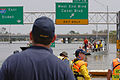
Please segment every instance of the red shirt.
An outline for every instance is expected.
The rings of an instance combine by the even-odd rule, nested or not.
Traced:
[[[88,40],[86,38],[84,41],[84,44],[88,44]]]

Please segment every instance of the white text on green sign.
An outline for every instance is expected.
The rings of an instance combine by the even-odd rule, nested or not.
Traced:
[[[88,19],[88,3],[56,3],[56,19]]]
[[[8,6],[4,7],[0,7],[0,24],[23,24],[23,7],[21,6]]]

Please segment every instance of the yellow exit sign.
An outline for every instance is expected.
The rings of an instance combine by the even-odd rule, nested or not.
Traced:
[[[65,24],[70,25],[68,24],[73,25],[77,25],[81,24],[84,25],[88,24],[88,19],[56,19],[56,24],[59,24],[57,25],[61,24],[65,25],[63,24],[67,25]]]
[[[117,40],[117,49],[120,49],[120,40]]]

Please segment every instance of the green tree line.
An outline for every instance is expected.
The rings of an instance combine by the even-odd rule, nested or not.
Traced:
[[[116,43],[117,37],[117,32],[114,30],[110,31],[109,32],[109,42],[112,43]],[[97,34],[106,33],[106,35],[108,31],[106,30],[102,30],[98,31],[92,30],[92,34],[94,34],[99,33]],[[73,30],[71,30],[71,32],[70,30],[68,34],[80,34],[80,33]],[[89,33],[84,33],[87,34]]]

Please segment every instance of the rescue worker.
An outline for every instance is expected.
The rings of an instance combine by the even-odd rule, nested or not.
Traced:
[[[102,49],[104,52],[105,48],[105,41],[103,40],[101,41],[102,45]]]
[[[97,51],[98,49],[98,45],[96,41],[94,44],[94,51],[98,52]]]
[[[59,54],[61,55],[57,57],[59,58],[65,62],[65,63],[69,65],[68,53],[64,51],[63,52]]]
[[[120,80],[120,51],[119,53],[118,51],[117,56],[119,58],[113,59],[111,69],[108,69],[107,80],[111,80],[110,79],[112,75],[112,80]]]
[[[84,43],[85,51],[87,52],[88,41],[87,38],[85,38]]]
[[[75,52],[76,59],[75,57],[75,59],[71,61],[71,67],[73,72],[76,79],[77,80],[91,80],[91,77],[90,79],[89,73],[87,67],[87,62],[85,62],[83,61],[85,57],[85,53],[87,53],[81,49],[77,49]]]
[[[100,41],[99,46],[100,51],[101,50],[103,46],[103,45]]]

